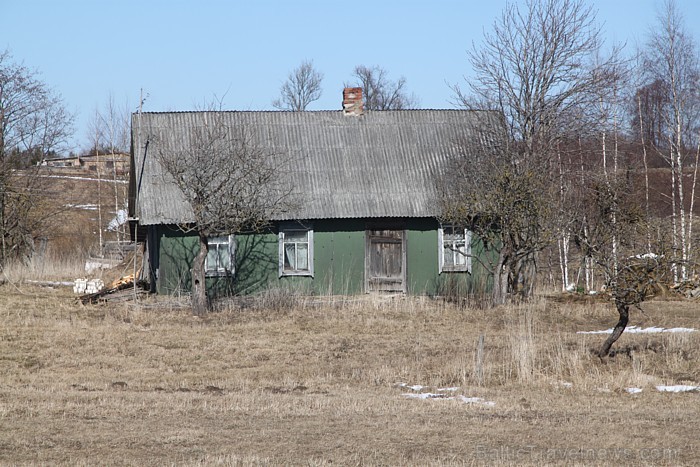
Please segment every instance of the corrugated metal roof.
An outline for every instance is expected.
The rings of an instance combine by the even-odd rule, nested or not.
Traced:
[[[255,137],[260,145],[276,151],[284,151],[294,159],[294,166],[287,173],[295,182],[295,189],[304,195],[301,208],[296,212],[285,215],[286,219],[410,217],[432,217],[437,216],[435,198],[435,177],[459,151],[487,151],[501,126],[497,113],[460,110],[404,110],[400,111],[370,111],[360,116],[349,116],[340,111],[289,112],[251,111],[231,111],[218,113],[226,125],[243,127]],[[191,222],[193,217],[183,195],[162,168],[154,156],[157,150],[153,145],[161,144],[171,148],[181,148],[187,144],[191,129],[201,125],[208,112],[135,113],[132,118],[132,131],[137,197],[135,213],[142,225]]]

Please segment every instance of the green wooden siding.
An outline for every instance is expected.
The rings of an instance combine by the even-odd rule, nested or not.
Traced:
[[[436,293],[436,289],[438,274],[438,222],[431,219],[421,219],[408,230],[407,243],[407,293],[418,295],[426,293],[432,295]]]
[[[365,292],[365,233],[368,225],[377,226],[382,224],[375,221],[368,222],[363,219],[338,219],[334,220],[318,220],[308,223],[313,227],[314,276],[279,276],[278,259],[279,254],[278,233],[275,228],[261,233],[236,236],[236,278],[210,277],[207,281],[211,296],[234,293],[239,294],[255,293],[270,287],[289,287],[313,294],[356,294]],[[438,222],[432,218],[405,219],[400,225],[406,232],[406,288],[409,294],[442,294],[448,291],[458,290],[464,292],[472,291],[475,284],[485,284],[486,273],[477,260],[473,261],[472,274],[462,273],[438,273]],[[197,236],[184,234],[174,227],[159,226],[156,235],[159,254],[156,259],[158,271],[157,290],[162,293],[173,294],[191,291],[190,265],[197,251]],[[473,245],[473,252],[480,252],[480,244],[476,241]],[[397,229],[396,221],[388,227]]]

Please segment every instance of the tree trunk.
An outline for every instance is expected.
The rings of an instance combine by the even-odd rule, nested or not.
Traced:
[[[629,316],[629,305],[621,301],[615,300],[616,307],[619,314],[619,320],[613,330],[612,334],[606,339],[599,352],[599,357],[602,358],[607,357],[612,346],[620,337],[628,324]]]
[[[693,227],[695,198],[698,176],[698,167],[700,160],[700,141],[698,144],[698,148],[695,155],[693,175],[690,204],[688,211],[689,220],[688,221],[688,240],[687,247],[688,251],[687,258],[688,265],[692,267],[688,274],[690,275],[694,275],[696,271],[693,259],[694,254],[693,247]]]
[[[515,265],[512,268],[513,272],[512,277],[512,283],[508,292],[512,294],[518,298],[518,300],[523,301],[530,299],[532,297],[534,289],[536,274],[536,261],[534,253],[530,253],[517,260]]]
[[[494,306],[505,304],[507,299],[509,270],[507,263],[507,256],[502,250],[499,254],[498,262],[494,270],[492,298]]]
[[[4,269],[6,262],[7,258],[6,243],[6,220],[5,215],[6,211],[5,200],[6,186],[4,182],[5,173],[1,173],[2,180],[0,180],[0,238],[1,242],[0,259],[0,270]],[[4,168],[0,169],[0,170],[4,170]]]
[[[192,310],[194,315],[200,316],[205,314],[209,309],[209,302],[206,289],[205,272],[205,267],[208,250],[207,241],[207,236],[199,232],[199,250],[194,259],[191,271],[192,277]]]

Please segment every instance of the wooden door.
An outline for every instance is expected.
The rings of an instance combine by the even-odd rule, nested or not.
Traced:
[[[365,270],[366,288],[368,292],[406,292],[405,235],[404,230],[366,230],[366,266]]]

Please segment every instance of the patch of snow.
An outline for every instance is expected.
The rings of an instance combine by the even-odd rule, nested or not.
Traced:
[[[489,407],[495,406],[495,402],[491,401],[487,401],[482,398],[476,397],[468,397],[461,395],[456,397],[438,393],[405,393],[401,395],[407,398],[425,400],[431,399],[448,400],[454,400],[456,399],[464,403],[468,404],[481,405]]]
[[[676,385],[668,386],[660,385],[655,388],[661,392],[673,392],[675,393],[696,391],[700,390],[700,386],[680,385]]]
[[[696,329],[690,328],[677,327],[679,328],[670,328],[663,331],[663,332],[680,333],[689,332],[693,332],[697,330]]]
[[[573,387],[573,383],[565,381],[561,381],[556,384],[561,385],[559,386],[567,388],[571,388]]]
[[[482,398],[476,397],[472,397],[458,396],[458,400],[459,399],[463,402],[469,404],[475,404],[493,407],[494,405],[495,407],[495,402],[491,401],[487,401]]]
[[[129,182],[126,180],[116,180],[108,178],[96,178],[86,177],[70,176],[48,175],[40,175],[40,177],[45,178],[69,179],[77,180],[90,181],[96,181],[110,183],[115,183],[126,184]]]
[[[78,209],[95,211],[99,208],[97,204],[66,204],[65,207]]]
[[[566,291],[568,292],[572,292],[576,291],[576,285],[574,284],[570,284],[566,287]]]
[[[679,333],[694,332],[697,330],[693,328],[682,328],[684,327],[671,328],[653,327],[641,328],[637,326],[628,326],[624,331],[624,333],[638,333],[642,334],[659,333]],[[613,332],[613,328],[609,328],[611,329],[596,331],[578,331],[577,334],[610,334]]]
[[[417,393],[419,394],[411,393],[405,393],[401,395],[408,398],[421,399],[452,399],[454,398],[444,395],[446,394],[426,393]]]
[[[438,388],[437,390],[440,392],[454,392],[460,389],[459,387],[448,387],[446,388]]]
[[[642,388],[630,387],[629,388],[625,388],[625,391],[631,394],[637,394],[642,392]]]
[[[659,258],[659,255],[658,255],[654,253],[647,253],[643,254],[639,254],[634,256],[633,258],[638,259],[654,259]]]

